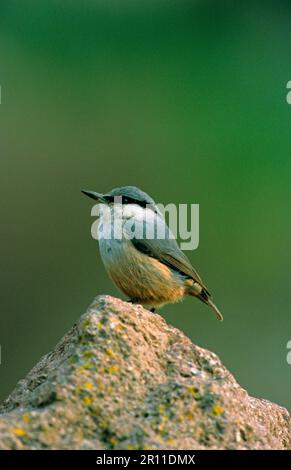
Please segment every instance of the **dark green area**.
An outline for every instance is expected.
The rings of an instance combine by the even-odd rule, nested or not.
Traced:
[[[2,86],[2,103],[0,107],[1,209],[1,294],[0,342],[2,349],[2,363],[0,367],[1,398],[5,397],[21,377],[50,349],[81,314],[95,295],[102,293],[119,294],[105,274],[95,241],[90,237],[91,203],[79,192],[83,187],[102,192],[121,185],[138,185],[160,203],[200,203],[200,247],[188,256],[204,280],[225,317],[224,323],[218,323],[208,308],[190,297],[182,304],[165,307],[162,313],[168,321],[183,330],[196,343],[216,352],[242,385],[251,393],[290,407],[291,366],[286,361],[286,342],[291,339],[290,300],[290,181],[291,107],[286,104],[286,82],[291,79],[290,43],[290,4],[286,1],[249,2],[185,1],[129,2],[2,1],[0,8],[0,82]]]

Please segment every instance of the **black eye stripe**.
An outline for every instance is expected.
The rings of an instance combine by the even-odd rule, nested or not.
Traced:
[[[124,204],[135,204],[140,205],[144,207],[146,204],[145,202],[137,200],[133,198],[127,197],[123,197],[122,200]]]
[[[113,202],[114,201],[114,197],[113,196],[105,195],[104,194],[104,199],[109,202]]]
[[[141,201],[130,197],[124,196],[122,196],[122,203],[125,204],[136,204],[144,208],[148,205],[151,205],[145,201]],[[114,196],[108,195],[107,195],[103,197],[109,202],[114,202]]]
[[[141,201],[133,198],[127,197],[123,197],[123,203],[128,204],[135,204],[140,206],[144,208],[149,204],[145,201]]]

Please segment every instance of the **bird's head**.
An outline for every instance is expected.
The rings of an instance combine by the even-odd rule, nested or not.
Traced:
[[[114,188],[110,192],[102,194],[93,191],[83,190],[82,189],[82,193],[93,199],[99,203],[108,205],[112,205],[116,203],[122,204],[122,206],[138,206],[145,209],[148,208],[155,212],[159,212],[154,201],[148,194],[138,188],[134,186],[123,186],[125,187]]]

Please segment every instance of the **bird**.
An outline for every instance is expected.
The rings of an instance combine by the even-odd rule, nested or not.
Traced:
[[[135,186],[125,186],[116,188],[104,194],[89,190],[82,190],[82,193],[96,201],[100,205],[98,239],[101,258],[109,276],[115,284],[127,297],[129,302],[142,305],[153,312],[166,304],[176,302],[183,299],[187,296],[192,296],[197,298],[212,309],[218,320],[223,321],[223,316],[212,300],[210,293],[188,258],[180,248],[157,205],[149,195]],[[118,237],[114,236],[113,221],[122,227],[122,235]],[[146,237],[147,231],[154,234],[150,237]],[[157,233],[164,233],[163,237],[158,236]]]

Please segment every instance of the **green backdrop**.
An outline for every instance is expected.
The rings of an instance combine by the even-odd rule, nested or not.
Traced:
[[[217,353],[242,386],[255,396],[271,399],[285,406],[291,406],[291,365],[286,364],[287,341],[291,340],[290,299],[290,238],[291,108],[286,101],[286,83],[291,80],[290,41],[290,1],[221,2],[217,1],[88,1],[26,1],[2,0],[0,8],[0,80],[2,91],[0,110],[1,206],[1,299],[0,338],[2,357],[0,369],[0,398],[4,398],[42,355],[48,352],[84,311],[95,295],[104,293],[120,295],[106,275],[99,256],[97,244],[91,237],[91,202],[79,192],[83,187],[101,192],[117,186],[130,184],[139,186],[161,203],[200,203],[200,246],[188,255],[210,289],[225,318],[221,325],[206,306],[191,298],[180,304],[165,307],[161,312],[167,321],[181,329],[196,343]]]

